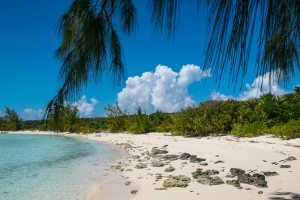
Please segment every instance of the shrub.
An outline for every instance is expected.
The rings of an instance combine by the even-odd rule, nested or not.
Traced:
[[[274,134],[280,137],[288,139],[297,138],[299,138],[300,136],[300,120],[291,120],[287,123],[282,125],[277,125],[272,127],[269,131],[269,133]]]
[[[234,128],[231,130],[231,134],[240,137],[251,137],[261,135],[267,133],[268,133],[268,131],[267,127],[265,123],[260,121],[255,121],[255,122],[243,125],[238,124],[234,124]]]

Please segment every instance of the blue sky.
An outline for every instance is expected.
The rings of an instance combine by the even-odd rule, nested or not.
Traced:
[[[121,105],[129,111],[134,104],[141,104],[146,106],[149,112],[155,109],[174,111],[180,107],[193,103],[197,105],[199,102],[214,98],[226,99],[231,97],[243,99],[253,94],[256,87],[255,74],[251,69],[246,77],[241,91],[234,92],[234,87],[228,88],[228,78],[226,74],[219,89],[214,80],[214,73],[202,78],[200,71],[204,62],[203,53],[206,39],[205,10],[201,10],[198,15],[193,5],[183,7],[181,12],[177,31],[173,40],[169,40],[165,37],[154,33],[151,23],[146,1],[135,0],[138,11],[138,30],[130,37],[122,37],[123,50],[126,69],[126,78],[130,80],[131,85],[126,85],[125,81],[120,87],[113,85],[106,80],[96,84],[91,82],[87,88],[83,88],[76,105],[80,107],[80,113],[82,117],[101,116],[105,115],[104,107],[117,101],[121,101]],[[56,32],[57,19],[66,11],[72,0],[53,0],[49,1],[35,0],[16,0],[14,1],[0,1],[0,22],[1,26],[0,37],[0,67],[1,71],[0,82],[0,112],[4,112],[6,106],[14,109],[25,119],[34,119],[40,117],[41,112],[57,91],[61,84],[57,80],[61,62],[55,59],[53,53],[60,44],[60,38]],[[274,87],[274,92],[280,94],[291,90],[299,82],[295,77],[286,88]],[[188,77],[191,81],[187,84],[181,84],[180,80]],[[169,82],[163,81],[165,76],[169,78]],[[250,69],[254,62],[250,60]],[[152,72],[143,76],[143,72]],[[150,80],[156,83],[148,84]],[[138,76],[134,79],[128,78]],[[171,88],[170,83],[174,83]]]

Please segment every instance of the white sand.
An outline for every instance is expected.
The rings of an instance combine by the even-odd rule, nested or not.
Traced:
[[[130,199],[137,200],[169,200],[223,199],[300,199],[300,139],[286,140],[275,138],[269,135],[253,138],[236,138],[231,136],[196,138],[188,138],[177,136],[171,136],[161,133],[153,133],[142,135],[100,133],[87,135],[87,138],[114,145],[122,143],[130,143],[134,148],[123,150],[128,152],[128,158],[120,162],[124,171],[118,173],[124,178],[116,177],[96,187],[92,196],[91,200],[126,200]],[[266,177],[268,184],[268,188],[260,188],[252,185],[242,184],[243,189],[238,189],[230,185],[225,184],[214,186],[202,185],[192,178],[191,172],[195,171],[198,168],[220,170],[219,176],[225,181],[231,178],[224,178],[232,167],[246,170],[247,173],[253,171],[258,174],[264,171],[274,171],[278,173],[278,176]],[[145,160],[146,156],[141,155],[147,151],[151,152],[153,147],[157,147],[162,150],[164,145],[168,145],[165,149],[169,151],[168,154],[180,154],[185,152],[196,155],[201,158],[205,158],[208,166],[201,166],[197,163],[190,163],[189,160],[176,160],[163,167],[152,167],[151,163],[154,159]],[[161,188],[164,181],[168,175],[184,175],[190,177],[191,181],[188,187],[184,188],[169,188],[166,190],[154,190],[154,188]],[[131,158],[134,155],[140,155],[142,163],[149,165],[144,169],[136,169],[135,165],[141,161]],[[284,162],[282,161],[290,156],[294,156],[298,160]],[[173,166],[176,170],[172,172],[167,172],[163,171],[169,166]],[[161,173],[163,177],[160,181],[155,181],[156,178],[155,173]],[[291,165],[291,168],[279,168],[282,164],[287,165]],[[138,189],[137,194],[129,194],[132,189]],[[34,132],[37,134],[54,134],[51,132]],[[132,182],[129,186],[125,186],[124,182],[128,180]],[[223,163],[213,164],[220,159]],[[271,164],[276,161],[278,165]],[[259,190],[264,193],[258,194]],[[115,165],[121,161],[116,161]],[[27,133],[32,133],[32,131],[28,131]]]
[[[281,199],[290,198],[298,194],[300,199],[300,139],[288,140],[280,140],[269,135],[253,138],[235,138],[231,136],[198,138],[189,138],[169,136],[161,133],[152,133],[144,135],[118,134],[101,133],[87,136],[88,138],[111,144],[124,143],[130,143],[134,148],[128,150],[129,156],[127,160],[122,163],[124,170],[122,174],[126,179],[132,182],[132,188],[139,189],[137,194],[131,195],[132,199],[141,200],[165,199],[180,200],[185,199],[189,200],[198,199],[271,199],[276,197]],[[195,181],[190,174],[198,168],[207,169],[215,169],[220,171],[219,176],[225,181],[231,178],[225,178],[231,167],[244,169],[247,172],[253,171],[258,174],[264,171],[275,171],[279,174],[278,176],[266,177],[268,184],[268,188],[260,188],[252,185],[242,184],[243,189],[238,189],[233,186],[225,184],[216,186],[203,185]],[[136,169],[135,166],[138,161],[132,158],[133,155],[140,155],[144,152],[149,151],[154,147],[161,149],[165,145],[169,145],[165,148],[170,152],[167,154],[180,154],[184,152],[196,155],[201,158],[205,158],[208,166],[201,166],[197,163],[190,163],[189,160],[176,160],[163,167],[152,167],[151,163],[154,159],[143,161],[145,157],[141,157],[142,163],[146,163],[148,167],[144,169]],[[166,190],[154,190],[154,188],[161,188],[164,181],[168,175],[184,175],[190,177],[191,181],[188,187],[184,188],[169,188]],[[278,162],[285,159],[290,156],[294,156],[298,160],[283,162]],[[161,173],[163,176],[162,180],[156,181],[155,173]],[[172,172],[163,172],[169,166],[173,166],[176,170]],[[291,168],[279,168],[281,164],[291,165]],[[214,164],[218,160],[224,161],[224,163]],[[260,190],[264,194],[257,194]],[[276,161],[278,165],[271,164]],[[129,197],[124,198],[122,199],[129,199]],[[252,190],[245,190],[249,188]]]

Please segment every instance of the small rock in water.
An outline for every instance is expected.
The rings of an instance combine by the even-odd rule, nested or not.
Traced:
[[[280,168],[291,168],[291,165],[280,165]]]
[[[259,191],[258,194],[263,194],[263,191]]]
[[[270,164],[277,165],[279,164],[277,162],[273,162]]]

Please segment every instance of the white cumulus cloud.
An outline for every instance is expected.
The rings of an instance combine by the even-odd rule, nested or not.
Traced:
[[[170,68],[166,66],[160,65],[157,66],[154,73],[152,72],[144,72],[141,76],[129,77],[126,82],[126,87],[122,91],[118,93],[118,102],[121,109],[126,109],[130,113],[134,113],[139,106],[148,113],[152,113],[158,110],[165,112],[175,112],[185,107],[195,104],[195,101],[189,96],[188,91],[188,87],[193,83],[200,80],[205,77],[211,77],[210,70],[202,71],[200,67],[195,65],[189,64],[182,67],[179,73],[175,72]]]
[[[44,110],[40,109],[35,110],[30,108],[26,108],[26,110],[25,108],[22,114],[22,118],[25,120],[38,120],[42,119],[43,115],[43,111]]]
[[[212,100],[226,100],[233,99],[235,98],[231,95],[226,95],[219,92],[213,91],[210,96]]]
[[[278,96],[286,93],[278,84],[277,80],[273,79],[274,75],[269,72],[262,76],[259,76],[255,79],[251,85],[247,83],[246,86],[247,90],[240,94],[239,95],[239,96],[235,98],[233,97],[234,96],[221,94],[220,92],[212,92],[210,96],[212,100],[224,100],[233,99],[242,100],[246,100],[250,98],[258,98],[262,95],[270,92],[273,94]]]
[[[73,103],[72,105],[77,107],[79,115],[82,117],[91,117],[92,114],[96,105],[98,104],[98,100],[94,98],[91,98],[90,100],[90,104],[87,100],[86,96],[84,94],[78,101]]]

